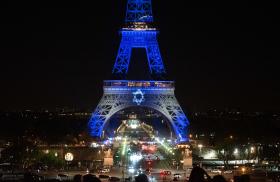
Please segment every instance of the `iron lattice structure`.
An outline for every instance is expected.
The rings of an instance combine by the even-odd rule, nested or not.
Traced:
[[[122,39],[120,45],[118,53],[113,70],[113,74],[118,75],[125,75],[127,74],[130,62],[131,54],[133,48],[144,48],[147,54],[150,71],[151,74],[157,77],[162,77],[166,73],[160,52],[159,46],[157,41],[157,37],[158,31],[154,28],[150,27],[153,20],[152,7],[151,0],[128,0],[127,7],[126,17],[125,22],[127,23],[126,27],[121,30]]]
[[[122,38],[118,54],[113,70],[113,74],[120,75],[126,75],[128,71],[131,56],[132,48],[145,48],[146,50],[149,66],[151,75],[156,75],[160,77],[160,76],[165,74],[165,70],[160,52],[157,40],[157,31],[153,30],[146,31],[142,30],[135,31],[127,30],[123,30],[121,32],[122,34]]]
[[[189,123],[174,94],[174,82],[170,81],[128,81],[122,80],[118,81],[117,80],[113,81],[104,81],[104,94],[95,111],[93,114],[89,124],[91,135],[97,137],[101,137],[104,128],[111,117],[118,112],[127,108],[134,107],[146,107],[157,111],[163,115],[169,122],[171,126],[179,141],[187,141],[188,139],[187,130]]]
[[[107,123],[113,115],[122,110],[131,107],[145,107],[153,109],[161,113],[164,117],[168,119],[179,141],[188,141],[188,136],[187,131],[189,122],[178,102],[175,97],[174,92],[174,83],[171,81],[137,81],[117,80],[115,81],[104,81],[104,93],[102,98],[92,116],[89,122],[89,127],[91,136],[96,137],[101,137],[103,130]],[[150,26],[153,21],[151,0],[128,0],[126,18],[126,27],[120,30],[122,37],[117,57],[113,69],[113,74],[118,75],[126,75],[129,67],[132,49],[135,48],[145,48],[147,55],[149,65],[150,73],[157,76],[159,78],[163,76],[166,72],[164,67],[157,40],[158,31]]]
[[[129,0],[127,4],[126,20],[125,18],[126,23],[137,22],[153,22],[153,17],[151,0]]]

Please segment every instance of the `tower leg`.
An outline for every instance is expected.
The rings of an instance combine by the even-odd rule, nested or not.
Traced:
[[[127,44],[122,42],[119,49],[118,55],[116,59],[115,64],[113,69],[113,73],[118,74],[127,74],[130,60],[132,47]]]
[[[188,130],[189,122],[187,118],[179,104],[174,94],[170,94],[157,94],[150,96],[153,98],[146,98],[151,102],[147,104],[149,105],[153,108],[161,112],[169,121],[177,137],[181,142],[186,141],[188,141]]]
[[[127,103],[128,99],[127,98],[126,99],[127,95],[113,94],[104,94],[102,98],[94,112],[88,124],[89,129],[90,131],[90,135],[94,137],[101,137],[104,126],[105,125],[107,121],[112,115],[126,107],[127,107]]]
[[[148,45],[146,49],[148,57],[149,64],[150,68],[150,72],[155,75],[165,73],[165,69],[164,68],[163,63],[160,52],[159,47],[157,42],[156,42],[152,44],[154,45]]]

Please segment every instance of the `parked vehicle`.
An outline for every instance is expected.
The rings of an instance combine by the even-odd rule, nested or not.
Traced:
[[[98,172],[99,173],[109,173],[110,171],[110,169],[108,168],[101,168],[103,169],[99,169]]]
[[[182,177],[181,174],[177,173],[175,173],[174,176],[174,178],[181,178]]]
[[[222,173],[227,174],[232,174],[234,172],[231,170],[226,170]]]
[[[211,173],[215,173],[220,174],[223,172],[219,169],[213,169],[212,168]]]
[[[58,174],[57,177],[58,180],[61,181],[67,181],[71,180],[71,177],[69,175],[65,174]]]
[[[109,180],[109,182],[114,182],[121,181],[121,179],[117,177],[110,177]]]
[[[109,179],[111,177],[107,175],[100,174],[99,177],[101,179]]]

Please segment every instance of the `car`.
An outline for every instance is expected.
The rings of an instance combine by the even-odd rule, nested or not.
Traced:
[[[176,172],[173,176],[175,177],[173,178],[181,178],[182,177],[181,174],[177,173]]]
[[[127,177],[126,177],[124,181],[127,182],[131,182],[132,178],[131,176]]]
[[[95,169],[92,169],[88,170],[88,173],[96,173],[98,171]]]
[[[213,169],[209,172],[214,173],[222,174],[221,173],[223,172],[219,169]]]
[[[110,169],[108,168],[101,168],[103,169],[99,169],[98,172],[99,173],[109,173],[110,171]]]
[[[168,170],[164,171],[163,170],[164,175],[171,175],[171,171],[166,171]]]
[[[111,177],[107,175],[100,174],[99,177],[101,179],[109,179]]]
[[[234,172],[231,170],[226,170],[222,173],[227,174],[232,174]]]
[[[139,168],[137,172],[137,176],[138,175],[143,173],[143,169],[141,168]]]
[[[61,174],[61,173],[57,175],[57,179],[60,181],[67,181],[71,180],[71,177],[70,176],[66,174]]]
[[[147,168],[145,171],[149,173],[151,172],[152,168]]]
[[[0,181],[19,181],[24,179],[25,174],[21,173],[5,173],[1,175]],[[31,174],[30,175],[31,177]],[[32,178],[33,180],[33,177]]]
[[[171,171],[165,170],[161,171],[160,170],[160,174],[166,176],[167,176],[171,175]]]
[[[109,182],[114,182],[121,181],[121,179],[117,177],[110,177],[109,180]]]

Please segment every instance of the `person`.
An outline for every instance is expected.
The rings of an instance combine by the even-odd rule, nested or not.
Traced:
[[[213,177],[212,182],[226,182],[226,179],[221,175],[217,175]]]
[[[250,176],[248,175],[243,175],[239,176],[234,176],[234,181],[239,182],[249,182],[250,180]]]
[[[35,181],[33,178],[33,176],[31,172],[28,172],[24,174],[24,180],[22,181],[26,182],[30,182]]]
[[[101,180],[100,179],[96,177],[91,174],[87,174],[83,176],[83,182],[101,182]]]
[[[135,182],[149,182],[148,177],[144,174],[140,174],[136,177],[135,178]]]
[[[78,174],[74,176],[73,179],[74,182],[81,182],[82,180],[82,175]]]
[[[189,182],[207,182],[211,181],[211,177],[206,173],[206,171],[201,168],[197,166],[193,168],[190,175],[189,180]]]

